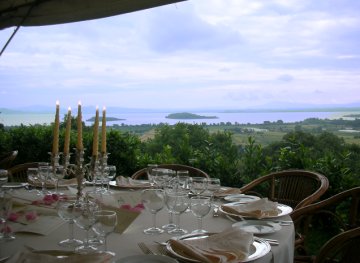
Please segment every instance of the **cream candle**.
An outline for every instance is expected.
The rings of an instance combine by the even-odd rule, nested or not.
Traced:
[[[69,151],[70,140],[71,128],[71,107],[68,108],[67,118],[65,134],[64,150],[63,151],[64,155],[68,155]]]
[[[56,110],[54,126],[53,131],[53,142],[52,153],[53,155],[58,154],[59,149],[59,101],[56,101]]]
[[[98,137],[99,121],[99,110],[97,105],[96,110],[96,112],[94,125],[93,138],[93,151],[92,155],[95,156],[99,155],[98,154]]]
[[[82,131],[82,118],[81,105],[81,101],[79,101],[78,106],[77,124],[77,130],[78,134],[77,139],[77,150],[83,150],[83,146]]]
[[[101,140],[101,153],[106,153],[106,109],[104,105],[102,115],[102,132],[101,137],[102,135]]]

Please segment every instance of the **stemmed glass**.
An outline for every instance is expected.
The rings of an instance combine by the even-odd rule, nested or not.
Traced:
[[[200,196],[194,196],[196,197],[191,197],[191,201],[190,206],[191,212],[196,216],[198,223],[198,228],[195,230],[191,232],[193,233],[206,233],[207,231],[202,228],[202,218],[207,215],[210,211],[211,207],[211,201],[210,197]]]
[[[42,190],[41,191],[43,195],[46,195],[48,193],[46,187],[47,180],[49,179],[49,175],[51,168],[48,164],[49,163],[41,163],[43,164],[39,164],[38,172],[39,178],[41,181]]]
[[[0,239],[1,240],[10,241],[15,239],[15,237],[12,232],[10,227],[9,227],[7,223],[8,221],[7,219],[12,209],[12,198],[10,194],[6,191],[2,191],[1,193],[0,202],[0,213],[1,231],[2,235]]]
[[[169,234],[178,235],[182,235],[187,233],[188,231],[184,229],[180,228],[180,216],[189,206],[190,200],[187,193],[181,191],[179,192],[172,192],[165,194],[167,195],[166,200],[167,205],[172,212],[176,215],[176,225],[175,229],[168,231]]]
[[[75,200],[77,199],[59,199],[58,203],[57,204],[57,212],[60,217],[64,220],[68,222],[69,228],[69,238],[61,241],[58,244],[61,246],[74,248],[82,244],[83,242],[74,238],[74,220],[78,215],[79,217],[81,212],[80,209],[81,209],[80,204]]]
[[[107,246],[107,236],[112,232],[113,232],[117,224],[117,214],[115,211],[107,210],[99,210],[101,211],[96,211],[94,214],[95,219],[95,223],[92,227],[92,228],[96,234],[103,238],[104,242],[104,252],[108,253],[114,256],[115,256],[115,253],[113,252],[108,251]]]
[[[98,208],[97,204],[88,200],[83,201],[79,203],[78,215],[74,219],[77,226],[86,231],[86,238],[83,245],[76,247],[75,250],[77,253],[84,254],[94,253],[97,249],[97,248],[90,245],[89,240],[89,232],[95,222],[95,219],[94,212],[98,210]]]
[[[179,184],[180,184],[181,188],[186,189],[188,189],[189,177],[189,171],[187,170],[178,170],[177,172],[177,176]]]
[[[147,176],[150,183],[151,187],[153,187],[155,183],[154,180],[154,174],[153,169],[158,167],[158,165],[156,164],[148,164],[147,169]]]
[[[190,177],[189,184],[190,189],[192,193],[198,196],[204,192],[207,188],[207,182],[208,184],[207,178],[203,177]]]
[[[65,193],[60,193],[59,190],[59,182],[64,179],[66,170],[65,171],[64,166],[60,165],[54,168],[54,173],[52,173],[53,178],[55,181],[55,193],[59,195],[63,195]]]
[[[141,200],[146,210],[148,210],[152,215],[153,226],[144,230],[145,235],[146,234],[160,234],[164,232],[164,230],[157,227],[156,224],[156,215],[164,206],[165,199],[164,192],[162,189],[146,189],[142,191],[141,196]]]
[[[38,168],[36,167],[32,167],[34,168],[28,168],[27,171],[27,177],[29,182],[36,186],[39,181]],[[36,191],[37,196],[38,195],[41,195],[41,191],[39,191],[39,190],[35,188],[28,191]]]
[[[104,172],[103,177],[106,183],[107,189],[106,187],[105,193],[109,194],[113,193],[110,190],[110,181],[114,179],[116,176],[116,166],[114,165],[108,165],[104,168]]]

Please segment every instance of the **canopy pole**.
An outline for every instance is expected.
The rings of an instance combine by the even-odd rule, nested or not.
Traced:
[[[3,48],[2,49],[0,53],[0,58],[1,56],[7,47],[9,43],[10,43],[12,39],[15,35],[20,27],[20,25],[18,25],[10,37],[7,41]]]
[[[1,57],[3,53],[19,29],[20,27],[25,21],[30,14],[31,11],[35,5],[39,2],[41,1],[36,1],[29,7],[28,11],[18,26],[17,25],[14,31],[2,49],[0,53],[0,57]]]

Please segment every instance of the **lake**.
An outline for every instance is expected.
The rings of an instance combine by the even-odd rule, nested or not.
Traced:
[[[353,114],[355,112],[259,112],[225,113],[205,113],[195,113],[204,116],[217,116],[217,119],[204,119],[178,120],[164,118],[170,113],[126,113],[122,114],[107,112],[107,117],[113,117],[126,120],[106,122],[109,127],[114,124],[123,125],[121,124],[130,125],[153,124],[165,123],[174,124],[181,122],[192,124],[199,124],[203,123],[210,124],[217,124],[223,122],[229,122],[233,124],[237,123],[242,124],[261,124],[265,121],[269,121],[272,122],[280,120],[287,123],[303,121],[308,118],[331,119],[337,119],[349,114]],[[55,114],[50,114],[46,113],[42,114],[35,113],[17,114],[8,114],[2,113],[0,116],[0,123],[2,123],[6,126],[24,125],[45,124],[53,123]],[[90,126],[92,122],[85,122],[95,115],[95,114],[83,114],[83,118],[85,125]],[[355,118],[343,118],[351,120]],[[61,115],[63,118],[64,114]]]

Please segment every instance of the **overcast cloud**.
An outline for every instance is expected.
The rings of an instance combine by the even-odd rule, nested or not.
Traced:
[[[11,108],[32,105],[54,105],[58,99],[62,107],[75,106],[80,99],[84,105],[115,106],[133,108],[171,108],[176,109],[203,108],[239,109],[279,105],[311,105],[360,103],[360,0],[190,0],[184,2],[103,19],[52,26],[32,27],[21,28],[0,59],[0,107]],[[14,29],[0,30],[0,43],[2,48]]]

